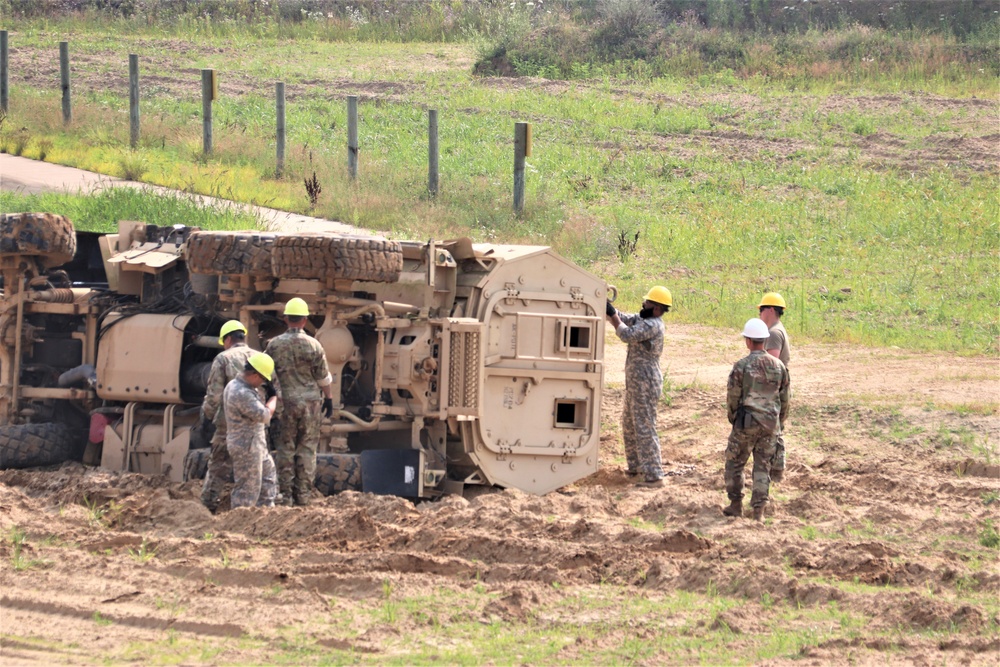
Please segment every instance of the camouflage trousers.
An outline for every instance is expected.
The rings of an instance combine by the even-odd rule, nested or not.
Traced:
[[[630,378],[626,385],[625,402],[622,418],[622,425],[627,467],[629,472],[641,473],[648,482],[663,478],[660,444],[656,428],[657,407],[662,390],[662,383],[636,382]]]
[[[725,469],[725,483],[728,496],[731,501],[739,501],[743,499],[744,479],[744,468],[751,454],[753,455],[751,506],[755,508],[765,505],[768,501],[770,481],[770,472],[775,455],[776,445],[776,434],[772,431],[755,424],[747,429],[733,428],[727,442]]]
[[[277,493],[277,475],[274,461],[266,447],[260,443],[251,443],[248,447],[241,444],[226,446],[232,462],[232,471],[234,479],[234,486],[231,497],[231,508],[259,506],[274,506]]]
[[[286,499],[291,497],[296,504],[307,504],[312,494],[316,468],[316,456],[319,442],[321,421],[321,401],[309,401],[302,403],[284,403],[280,426],[275,437],[275,460],[280,491]]]
[[[224,428],[218,428],[211,442],[211,449],[201,497],[202,502],[210,511],[215,512],[222,500],[228,492],[228,488],[233,482],[233,473],[232,462],[226,444],[226,434]]]

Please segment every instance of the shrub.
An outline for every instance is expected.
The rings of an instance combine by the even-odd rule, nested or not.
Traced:
[[[117,159],[119,176],[125,180],[132,181],[140,181],[148,170],[148,165],[145,159],[139,153],[132,151],[126,151]]]
[[[13,133],[9,147],[10,153],[16,156],[21,156],[31,141],[31,136],[28,130],[22,129]]]
[[[42,139],[37,142],[38,160],[45,161],[47,157],[53,146],[53,141],[46,139]]]

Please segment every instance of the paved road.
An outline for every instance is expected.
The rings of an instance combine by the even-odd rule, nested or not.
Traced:
[[[83,170],[6,154],[0,154],[0,189],[30,194],[46,192],[63,192],[87,194],[113,187],[145,188],[159,193],[184,194],[179,191],[113,177]],[[211,197],[199,195],[195,197],[200,203],[228,208],[233,207],[251,212],[266,222],[270,229],[291,232],[331,232],[357,234],[370,234],[370,232],[342,223]]]

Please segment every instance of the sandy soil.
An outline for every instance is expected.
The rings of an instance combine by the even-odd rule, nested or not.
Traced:
[[[473,639],[450,630],[468,623],[489,632],[550,633],[561,648],[542,662],[640,664],[712,662],[711,656],[753,661],[779,628],[805,638],[773,652],[767,664],[996,664],[1000,656],[998,551],[980,543],[986,521],[1000,521],[998,360],[821,345],[796,345],[793,360],[794,406],[788,435],[790,466],[764,524],[723,516],[722,454],[727,430],[723,405],[725,376],[743,351],[734,333],[707,328],[671,326],[664,361],[672,382],[659,419],[668,483],[662,490],[633,486],[624,473],[619,428],[624,346],[608,340],[601,471],[590,478],[541,498],[510,490],[480,489],[427,504],[347,492],[306,509],[239,510],[214,517],[199,505],[195,485],[67,465],[53,470],[0,472],[0,660],[4,665],[53,663],[314,664],[335,650],[342,661],[409,663],[408,657],[438,646],[443,654]],[[669,652],[657,641],[670,632],[727,644],[728,653]],[[536,664],[501,650],[481,662]],[[19,557],[11,537],[17,529],[26,533]],[[581,607],[581,599],[610,599],[600,608]]]

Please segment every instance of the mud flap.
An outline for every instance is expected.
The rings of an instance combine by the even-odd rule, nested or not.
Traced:
[[[362,490],[367,493],[373,493],[379,495],[392,495],[417,499],[422,493],[422,478],[424,467],[424,454],[418,449],[400,449],[398,450],[368,450],[361,453]]]

